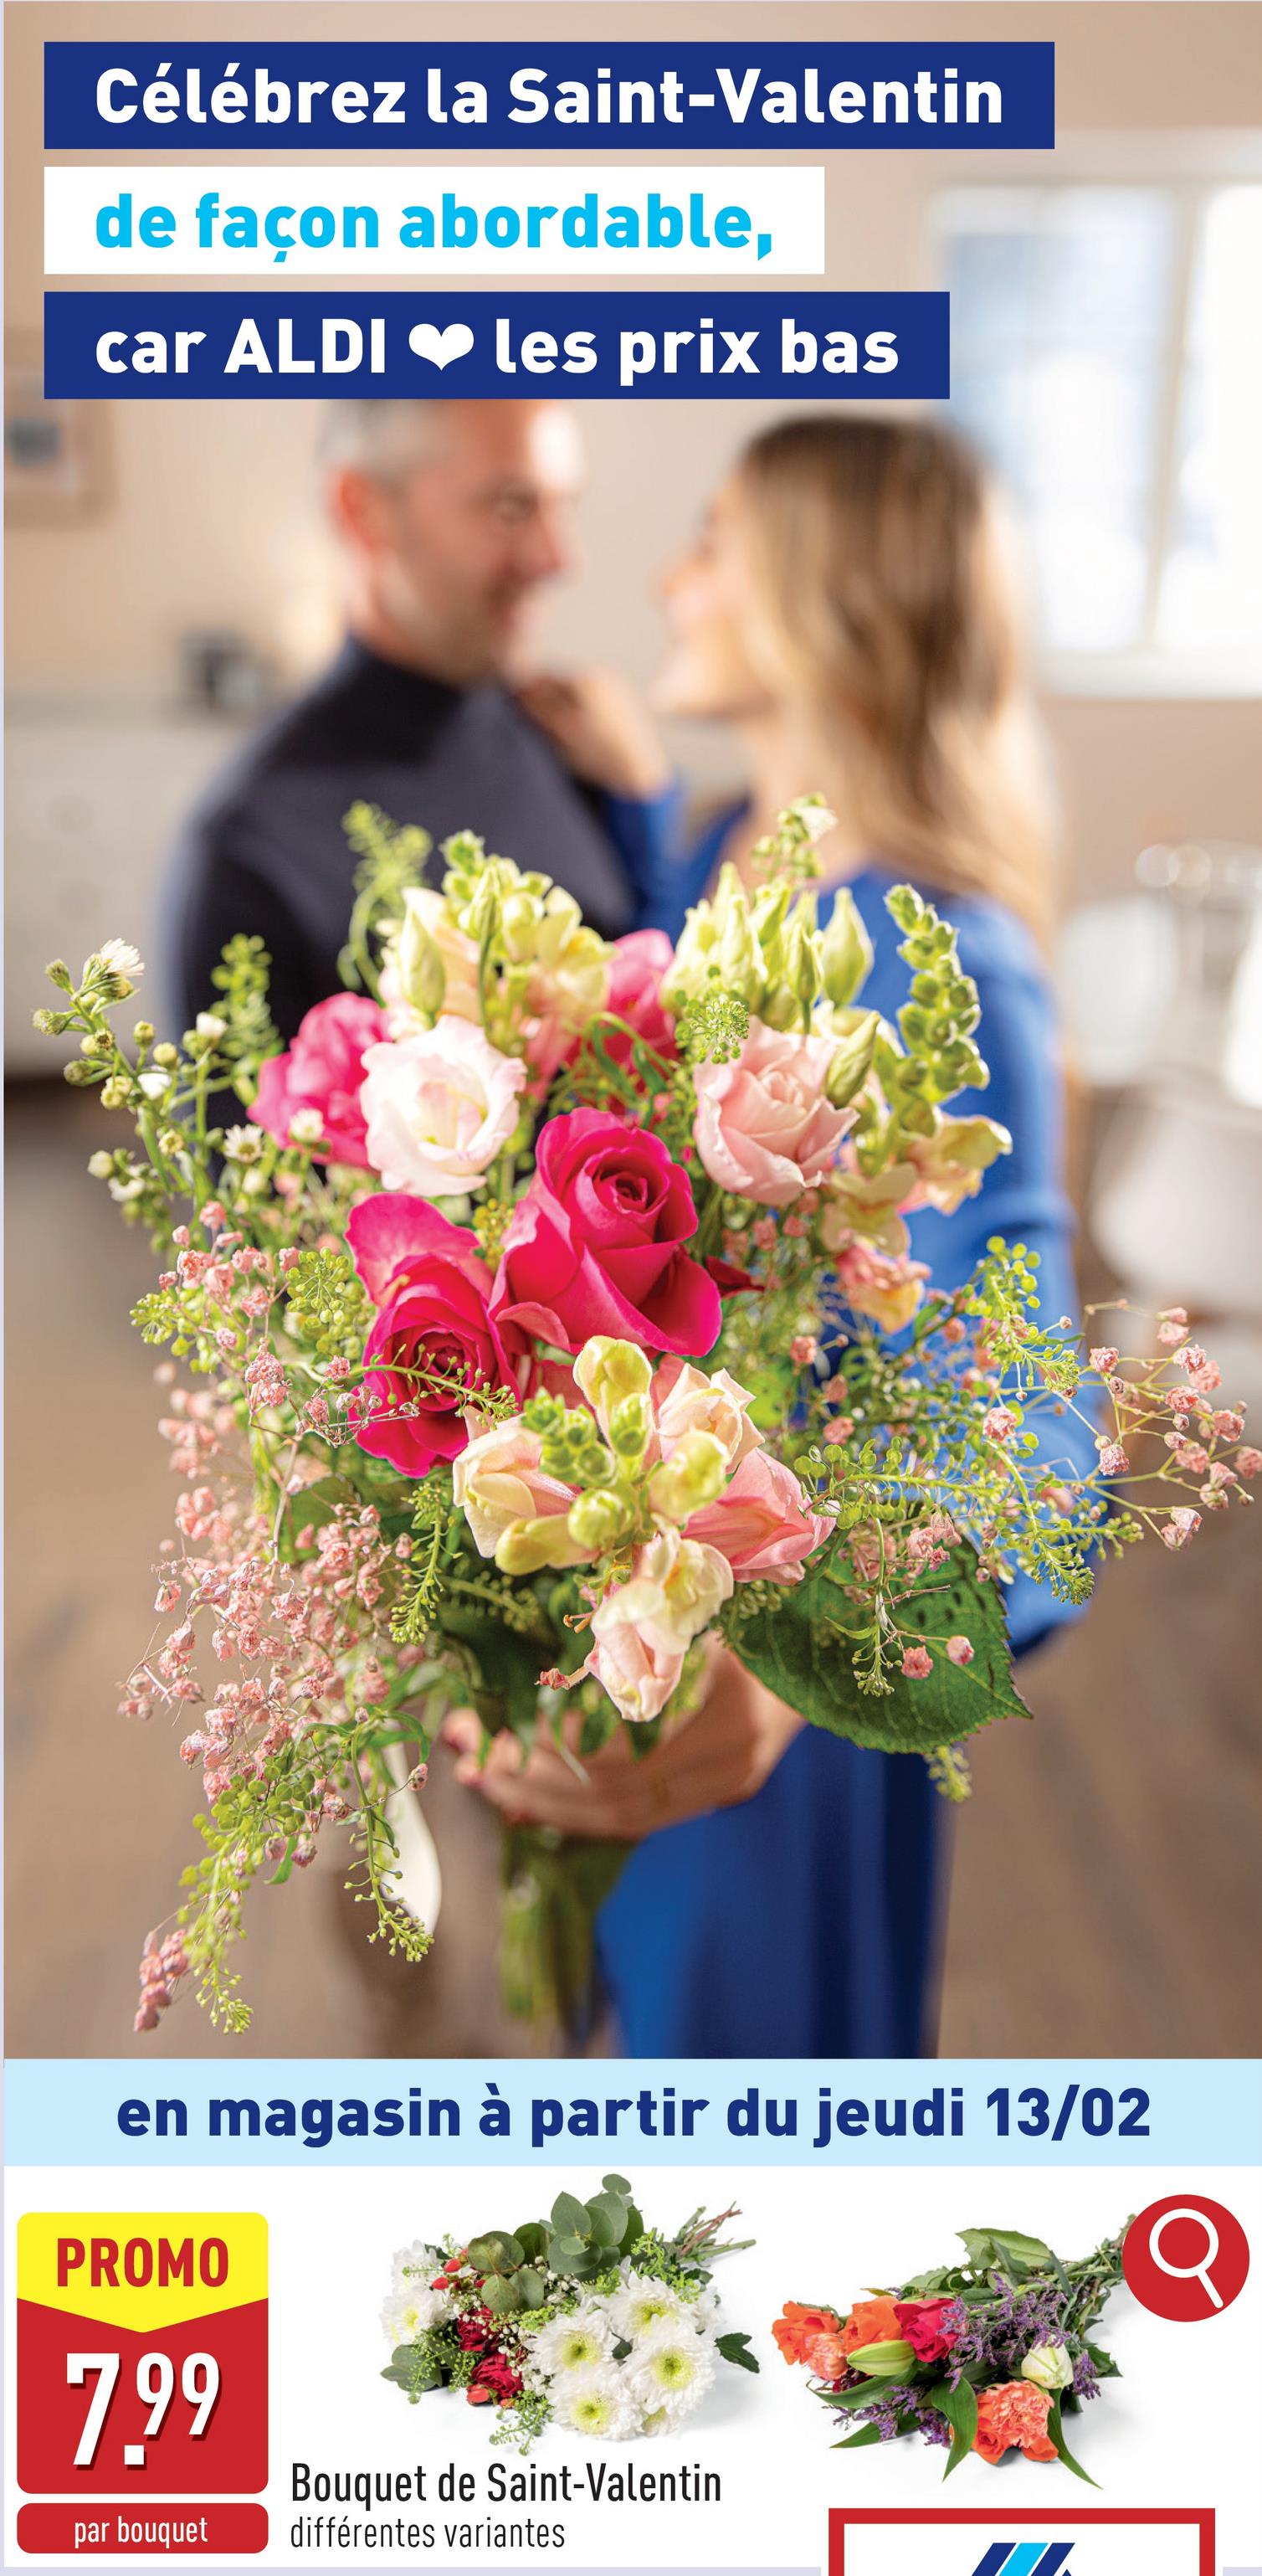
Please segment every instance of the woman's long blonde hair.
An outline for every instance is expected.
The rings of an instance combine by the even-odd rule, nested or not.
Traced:
[[[1044,934],[1050,906],[1050,800],[1038,732],[1026,692],[1022,635],[999,515],[982,466],[956,438],[930,423],[811,415],[775,426],[748,447],[737,471],[748,516],[764,626],[755,648],[776,663],[775,680],[830,750],[846,788],[846,823],[874,854],[945,889],[991,895]]]

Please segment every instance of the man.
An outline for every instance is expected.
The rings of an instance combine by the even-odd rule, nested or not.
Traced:
[[[333,667],[214,783],[185,828],[166,890],[164,940],[168,988],[183,1028],[214,998],[210,975],[234,932],[261,934],[272,957],[271,1013],[287,1042],[308,1008],[340,988],[336,962],[350,919],[354,862],[342,832],[342,816],[360,798],[429,831],[436,846],[453,831],[469,827],[524,867],[541,869],[572,893],[595,928],[614,936],[630,926],[631,892],[599,797],[578,784],[508,686],[540,590],[571,563],[570,521],[582,474],[574,417],[555,401],[408,401],[351,400],[331,406],[324,443],[328,504],[347,559],[349,636]]]

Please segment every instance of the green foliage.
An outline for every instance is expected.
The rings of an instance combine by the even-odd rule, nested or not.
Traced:
[[[940,1572],[924,1579],[900,1606],[900,1622],[931,1646],[933,1669],[924,1679],[909,1680],[883,1660],[877,1689],[868,1678],[883,1641],[859,1626],[860,1615],[846,1582],[844,1544],[835,1539],[808,1562],[803,1580],[775,1603],[742,1617],[739,1593],[726,1630],[729,1644],[746,1668],[811,1723],[858,1744],[890,1753],[932,1754],[1001,1717],[1029,1715],[1012,1679],[1002,1602],[996,1584],[978,1582],[971,1549],[956,1549]],[[944,1641],[956,1633],[967,1637],[974,1648],[974,1662],[962,1669],[947,1659]]]
[[[509,1825],[504,1836],[500,1970],[508,2010],[539,2025],[573,2030],[590,2010],[593,1989],[595,1916],[615,1885],[630,1854],[630,1844],[587,1837],[567,1837],[546,1828]]]
[[[959,968],[957,933],[909,886],[899,886],[886,897],[887,908],[905,937],[898,954],[914,969],[910,1001],[900,1010],[898,1025],[905,1053],[901,1054],[886,1040],[878,1040],[874,1061],[891,1113],[891,1146],[899,1134],[932,1136],[935,1110],[965,1087],[985,1088],[989,1074],[972,1035],[981,1019],[977,987]]]
[[[403,2389],[411,2404],[418,2403],[421,2395],[443,2385],[443,2370],[429,2349],[431,2338],[423,2336],[414,2343],[400,2346],[392,2352],[390,2364],[381,2371],[381,2378]]]
[[[220,964],[212,971],[217,1015],[227,1023],[223,1035],[217,1040],[217,1053],[237,1095],[246,1102],[254,1097],[259,1061],[279,1049],[280,1040],[268,1007],[271,958],[261,938],[238,933],[225,946]]]
[[[359,1361],[373,1312],[372,1303],[358,1277],[351,1254],[344,1249],[322,1246],[302,1250],[287,1279],[288,1301],[287,1325],[293,1336],[322,1360],[344,1356]]]
[[[956,2386],[942,2385],[927,2392],[930,2404],[945,2417],[951,2428],[951,2444],[944,2470],[944,2478],[950,2475],[971,2452],[978,2428],[978,2410],[976,2392],[966,2377],[961,2376]]]
[[[643,2222],[631,2199],[631,2187],[621,2176],[606,2176],[600,2192],[584,2203],[566,2191],[558,2195],[548,2220],[531,2222],[510,2232],[491,2230],[472,2240],[467,2250],[470,2263],[485,2280],[484,2303],[497,2317],[538,2310],[546,2302],[545,2274],[550,2272],[566,2282],[587,2283],[612,2270],[643,2235]]]
[[[710,986],[687,1004],[676,1023],[676,1037],[681,1051],[692,1068],[710,1060],[719,1065],[734,1062],[749,1035],[750,1009],[741,996]]]
[[[431,836],[421,827],[396,824],[374,805],[358,800],[343,819],[343,829],[359,863],[354,875],[354,900],[347,939],[338,959],[339,976],[349,989],[367,991],[374,999],[380,998],[376,954],[378,944],[398,916],[406,889],[423,882],[426,862],[432,849]]]

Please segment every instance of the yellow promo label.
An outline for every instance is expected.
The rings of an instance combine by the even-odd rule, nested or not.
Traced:
[[[225,2311],[267,2297],[267,2221],[258,2213],[122,2212],[29,2212],[18,2221],[18,2298],[130,2330],[148,2331]]]

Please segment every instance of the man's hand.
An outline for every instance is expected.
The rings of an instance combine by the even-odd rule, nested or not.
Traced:
[[[455,1777],[500,1810],[508,1821],[551,1826],[570,1834],[635,1842],[665,1826],[748,1800],[762,1787],[804,1721],[756,1681],[729,1653],[723,1652],[705,1705],[642,1758],[634,1758],[625,1726],[608,1746],[581,1762],[557,1750],[549,1735],[541,1733],[528,1749],[508,1729],[496,1735],[485,1752],[482,1725],[472,1710],[453,1711],[442,1728],[442,1739],[459,1754]]]
[[[670,782],[671,769],[651,720],[633,689],[615,672],[596,670],[570,677],[540,676],[520,686],[517,697],[530,718],[546,734],[574,774],[614,794],[645,800],[658,796]]]

